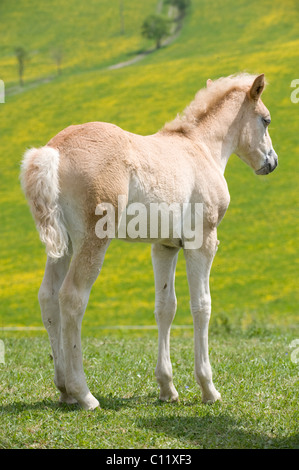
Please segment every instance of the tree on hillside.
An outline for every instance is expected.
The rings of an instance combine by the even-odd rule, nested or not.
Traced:
[[[142,35],[149,39],[154,39],[156,42],[156,47],[158,50],[161,46],[161,39],[169,34],[169,20],[161,15],[149,15],[145,20],[142,26]]]
[[[177,8],[181,16],[184,16],[188,7],[190,6],[191,2],[191,0],[166,0],[165,4],[169,4]]]
[[[53,50],[52,55],[54,61],[56,65],[57,71],[57,75],[61,75],[61,66],[63,58],[63,53],[61,48],[57,48]]]
[[[23,86],[24,82],[23,81],[23,77],[25,65],[26,60],[28,59],[28,55],[26,51],[22,46],[15,48],[15,53],[18,63],[18,68],[19,80],[20,86]]]
[[[120,18],[121,34],[123,34],[125,33],[124,16],[124,0],[119,0],[119,10]]]

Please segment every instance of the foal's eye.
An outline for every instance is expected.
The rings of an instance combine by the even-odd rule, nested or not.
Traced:
[[[264,118],[266,117],[262,117],[262,121],[265,127],[266,127],[271,123],[271,119],[270,117]]]

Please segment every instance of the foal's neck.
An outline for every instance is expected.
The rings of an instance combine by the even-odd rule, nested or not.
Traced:
[[[240,131],[241,100],[230,99],[212,115],[208,116],[199,123],[195,137],[196,140],[204,143],[209,150],[210,154],[220,169],[223,175],[230,155],[236,150],[238,143]]]

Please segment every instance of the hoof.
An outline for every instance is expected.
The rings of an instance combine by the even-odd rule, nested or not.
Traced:
[[[179,396],[177,393],[177,395],[170,398],[170,402],[175,403],[179,401]]]
[[[72,397],[65,393],[61,393],[59,400],[59,403],[62,403],[69,404],[69,405],[78,403],[76,399]]]
[[[177,402],[179,400],[179,396],[176,390],[171,392],[165,393],[162,394],[160,391],[160,394],[159,399],[164,402],[168,401],[173,402]]]
[[[212,404],[216,402],[217,401],[222,401],[221,398],[221,396],[219,392],[215,390],[216,391],[212,394],[208,396],[203,396],[202,401],[205,404]]]
[[[97,399],[90,393],[83,399],[82,400],[78,400],[79,403],[84,410],[91,411],[99,407],[100,407],[100,405]]]

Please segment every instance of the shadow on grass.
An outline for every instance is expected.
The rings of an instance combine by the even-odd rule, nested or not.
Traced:
[[[272,449],[270,448],[282,449],[299,448],[299,434],[290,437],[282,438],[270,437],[261,433],[254,433],[247,430],[246,422],[242,423],[225,413],[217,416],[208,415],[191,417],[180,417],[176,415],[172,417],[143,418],[136,422],[139,427],[149,429],[157,433],[162,433],[173,438],[179,439],[182,448],[219,448],[223,449],[228,448],[236,448],[243,449],[247,448],[254,449]]]
[[[77,404],[70,404],[60,403],[57,395],[57,400],[45,399],[29,403],[25,401],[18,401],[5,405],[0,406],[0,414],[19,414],[28,411],[33,411],[60,410],[63,412],[85,411]],[[122,398],[111,396],[96,396],[100,404],[99,411],[104,410],[111,410],[118,411],[124,408],[135,408],[139,405],[149,406],[163,406],[164,403],[156,398],[156,394],[148,396],[134,396],[126,398]]]
[[[3,414],[5,413],[10,414],[19,414],[23,412],[30,411],[45,411],[50,409],[53,410],[63,410],[67,412],[72,411],[79,409],[79,405],[68,405],[60,403],[56,400],[45,399],[40,401],[35,402],[27,403],[23,401],[14,402],[8,405],[0,406],[0,413]]]
[[[144,407],[149,407],[149,406],[157,408],[177,406],[177,403],[164,402],[159,399],[156,392],[152,392],[151,394],[145,395],[133,395],[129,397],[116,397],[111,394],[104,396],[95,394],[95,397],[99,400],[100,406],[99,411],[104,410],[117,412],[125,408],[130,408],[135,409],[139,406]],[[17,414],[28,411],[34,411],[59,410],[64,412],[85,411],[77,404],[70,404],[60,403],[58,399],[59,395],[57,393],[57,399],[51,399],[49,398],[34,402],[18,401],[5,405],[0,406],[0,414]],[[197,399],[188,402],[184,400],[184,406],[193,406],[199,403]]]
[[[149,417],[140,417],[136,420],[136,424],[139,428],[148,430],[158,435],[164,435],[179,440],[181,448],[189,449],[195,448],[246,449],[299,449],[299,433],[287,437],[270,436],[262,433],[251,431],[252,423],[246,422],[218,409],[210,413],[206,407],[203,411],[197,407],[196,416],[180,416],[181,412],[178,408],[176,403],[166,403],[159,400],[155,393],[147,395],[122,398],[111,396],[96,396],[100,403],[100,408],[91,413],[99,413],[112,410],[117,411],[126,408],[135,409],[142,406],[143,411],[139,410],[139,416],[144,415],[144,408],[152,407],[156,409],[165,407],[165,413],[161,416],[154,416],[155,412]],[[0,415],[5,413],[15,415],[34,411],[44,413],[48,410],[62,414],[85,412],[77,404],[73,405],[60,404],[57,400],[45,399],[40,401],[29,403],[22,401],[15,402],[4,406],[0,406]],[[184,403],[184,407],[198,405],[198,400],[193,400]]]
[[[135,55],[139,55],[143,54],[147,55],[154,52],[155,50],[154,48],[150,49],[143,49],[145,48],[141,49],[143,48],[134,51],[130,51],[126,53],[126,56],[129,58],[137,56]]]

